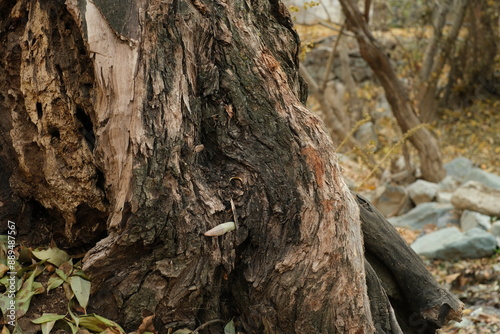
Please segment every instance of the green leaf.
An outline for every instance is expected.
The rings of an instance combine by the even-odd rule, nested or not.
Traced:
[[[66,323],[70,328],[72,332],[72,334],[74,334],[78,333],[79,329],[78,326],[67,320],[65,320]]]
[[[37,294],[43,293],[45,290],[42,284],[42,283],[34,281],[32,285],[33,291]]]
[[[4,276],[10,269],[9,267],[4,264],[1,264],[0,262],[0,277],[4,277]]]
[[[6,280],[10,277],[6,276],[3,276],[5,277],[0,278],[0,284],[6,287],[8,286],[8,281]]]
[[[236,331],[233,320],[229,321],[224,328],[224,334],[236,334]]]
[[[31,274],[27,280],[22,284],[22,286],[16,295],[16,306],[18,314],[18,318],[22,316],[28,311],[29,307],[32,297],[36,294],[44,292],[42,284],[34,281],[35,277],[44,270],[36,268]]]
[[[86,309],[89,300],[91,284],[89,281],[84,279],[79,276],[72,276],[68,278],[68,281],[78,302],[82,308]]]
[[[62,280],[67,282],[68,281],[68,277],[64,271],[60,269],[56,269],[55,272]]]
[[[80,318],[71,311],[71,305],[72,307],[74,303],[70,301],[70,303],[68,303],[68,311],[71,317],[75,323],[77,328],[80,326],[79,321],[80,323]]]
[[[117,328],[123,332],[125,331],[118,325],[118,324],[113,321],[103,317],[96,314],[93,314],[95,317],[105,324],[106,324],[111,328]]]
[[[42,264],[43,264],[47,261],[45,260],[43,260],[37,263],[34,263],[28,266],[24,267],[19,267],[21,268],[17,270],[17,276],[20,277],[25,273],[31,271],[35,270],[39,270],[38,274],[37,272],[37,277],[43,270],[44,269],[40,269]]]
[[[58,320],[62,319],[66,316],[64,315],[55,314],[49,313],[44,313],[42,316],[36,319],[32,320],[32,322],[36,324],[40,324],[50,322],[54,322]]]
[[[175,331],[173,334],[188,334],[193,332],[189,329],[185,328],[184,329],[180,329]]]
[[[47,286],[47,292],[56,288],[61,285],[64,281],[63,279],[58,276],[59,275],[54,274],[49,278]]]
[[[90,281],[90,279],[83,271],[83,270],[75,268],[75,269],[72,274],[74,276],[79,276],[85,279]]]
[[[16,296],[16,301],[17,311],[18,317],[24,316],[27,312],[29,308],[32,297],[36,294],[32,291],[31,291],[26,294],[25,294],[23,298],[19,299]]]
[[[102,317],[95,314],[87,315],[79,317],[80,327],[84,327],[91,331],[98,332],[100,333],[109,328],[111,328],[121,334],[125,334],[125,332],[119,325],[112,321],[108,319]]]
[[[64,251],[59,249],[59,248],[53,247],[55,248],[50,248],[46,250],[35,250],[32,252],[35,257],[41,260],[46,260],[51,263],[58,267],[63,263],[68,261],[71,257]]]
[[[17,325],[16,326],[13,331],[12,334],[24,334],[24,333],[21,327]]]
[[[41,326],[42,334],[49,334],[53,327],[54,327],[55,323],[55,321],[49,321],[51,322],[46,322],[41,324]]]
[[[73,266],[72,259],[70,259],[70,260],[61,264],[58,269],[59,269],[63,272],[66,277],[68,277],[71,275],[72,275],[73,270]],[[61,278],[62,278],[64,279],[65,278],[61,276]]]
[[[6,313],[7,308],[10,304],[10,299],[7,294],[4,294],[0,295],[0,309],[2,313],[2,314],[6,314],[7,312]]]

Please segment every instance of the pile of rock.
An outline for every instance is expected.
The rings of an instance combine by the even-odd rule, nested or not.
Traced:
[[[406,227],[413,230],[432,231],[428,233],[423,232],[411,246],[419,254],[430,258],[450,260],[464,258],[476,258],[494,255],[500,245],[500,177],[482,170],[473,166],[472,160],[460,157],[445,165],[447,172],[447,177],[438,184],[420,180],[406,187],[398,186],[387,186],[379,188],[373,202],[382,213],[389,217],[389,221],[396,227]]]

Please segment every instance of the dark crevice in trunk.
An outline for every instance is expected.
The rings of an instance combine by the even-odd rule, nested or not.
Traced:
[[[77,105],[76,110],[76,117],[80,122],[82,126],[78,128],[81,134],[82,134],[86,141],[91,151],[94,149],[96,139],[94,134],[93,125],[91,119],[84,110],[81,106]]]

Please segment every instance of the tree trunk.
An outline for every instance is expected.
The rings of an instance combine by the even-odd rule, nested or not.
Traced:
[[[439,92],[438,85],[444,66],[452,57],[452,52],[457,41],[458,36],[463,23],[467,7],[469,4],[469,0],[460,0],[454,8],[454,19],[449,33],[445,41],[440,43],[443,44],[437,57],[431,61],[424,59],[430,62],[431,71],[427,74],[427,68],[423,67],[423,72],[421,86],[421,90],[419,93],[419,103],[420,119],[424,122],[431,122],[437,119],[438,96]],[[428,58],[435,56],[431,54]],[[441,39],[440,32],[438,38]],[[443,5],[448,7],[448,4]],[[442,25],[440,28],[443,29]]]
[[[417,128],[421,123],[414,111],[406,91],[402,84],[399,80],[392,66],[388,57],[378,45],[361,13],[353,1],[345,0],[340,0],[346,19],[348,26],[356,36],[362,56],[374,72],[384,89],[388,101],[391,106],[394,115],[404,133],[409,131],[415,129],[414,133],[409,138],[412,144],[417,148],[420,157],[422,177],[426,180],[433,182],[439,182],[446,174],[442,161],[441,154],[436,138],[425,128]]]
[[[440,104],[445,106],[456,105],[462,105],[470,103],[471,99],[478,98],[482,98],[487,94],[500,94],[500,87],[496,83],[494,66],[496,65],[495,58],[498,52],[498,42],[500,39],[500,31],[498,28],[498,13],[490,7],[497,4],[479,1],[471,1],[464,22],[464,26],[467,25],[467,34],[464,40],[457,44],[456,48],[457,50],[449,62],[450,66],[450,70],[448,74],[447,82]]]
[[[155,313],[155,329],[164,334],[170,328],[195,327],[210,320],[237,316],[246,332],[285,333],[371,333],[373,328],[365,280],[362,241],[358,207],[342,179],[330,138],[317,118],[304,108],[305,88],[298,74],[298,39],[285,7],[278,1],[203,1],[199,0],[157,1],[26,0],[1,3],[1,70],[2,139],[0,163],[5,166],[0,181],[8,187],[1,200],[15,193],[16,201],[0,208],[3,217],[24,218],[32,224],[31,244],[53,239],[65,248],[89,250],[83,263],[93,282],[92,311],[118,321],[128,329],[136,329],[141,321],[141,310]],[[218,237],[207,237],[202,234],[218,224],[237,221],[237,230]],[[220,332],[217,328],[207,327],[208,332]]]

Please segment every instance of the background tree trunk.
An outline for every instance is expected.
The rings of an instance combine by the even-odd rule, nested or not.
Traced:
[[[498,25],[498,10],[493,9],[494,3],[489,3],[475,0],[470,2],[464,21],[464,26],[467,26],[467,34],[464,41],[457,42],[455,47],[456,51],[449,60],[450,70],[448,74],[446,87],[442,88],[438,94],[442,93],[443,97],[440,104],[444,106],[457,105],[467,105],[473,97],[485,97],[489,94],[500,94],[500,88],[495,77],[495,58],[498,53],[499,47],[498,43],[500,32]]]
[[[442,32],[435,31],[431,45],[426,54],[426,59],[424,59],[424,66],[422,70],[421,81],[421,89],[418,104],[419,102],[420,119],[424,122],[429,122],[437,120],[437,111],[439,90],[438,89],[438,83],[446,63],[452,56],[452,52],[457,41],[458,36],[463,23],[467,7],[469,4],[469,0],[459,0],[454,8],[454,19],[449,33],[444,41],[441,40]],[[436,51],[433,52],[433,44],[436,39],[442,44],[439,50],[438,56],[435,55]],[[441,10],[445,11],[444,17],[447,11],[444,8],[451,6],[446,2]],[[437,27],[442,30],[443,25]]]
[[[298,39],[286,9],[279,1],[143,1],[34,1],[2,2],[1,7],[1,68],[2,140],[0,164],[6,165],[0,181],[10,184],[0,201],[13,194],[18,198],[1,215],[29,221],[35,231],[29,235],[32,245],[54,238],[60,246],[89,251],[84,260],[85,270],[91,275],[93,284],[93,311],[116,320],[131,330],[141,322],[141,311],[154,312],[156,329],[165,333],[169,327],[194,327],[211,319],[238,316],[247,332],[286,333],[369,333],[373,330],[365,281],[363,252],[358,209],[340,174],[331,141],[319,120],[303,107],[306,91],[298,75]],[[202,233],[219,224],[237,220],[237,230],[211,239]]]
[[[356,36],[362,56],[369,65],[385,90],[386,96],[395,117],[404,133],[409,131],[415,129],[414,133],[409,139],[419,152],[421,167],[422,177],[426,180],[433,182],[438,182],[443,179],[446,174],[443,164],[440,150],[436,139],[427,128],[416,128],[422,124],[414,111],[407,93],[403,85],[398,78],[387,56],[377,43],[371,32],[369,27],[362,14],[354,1],[346,0],[340,0],[341,5],[346,18],[347,27],[352,30]]]

